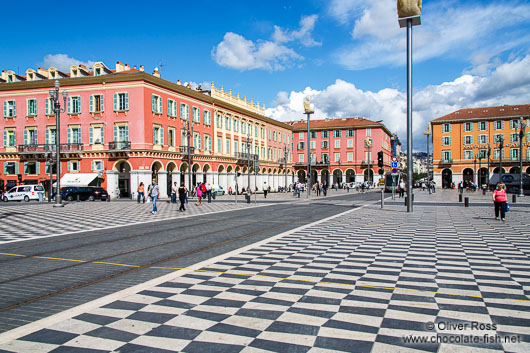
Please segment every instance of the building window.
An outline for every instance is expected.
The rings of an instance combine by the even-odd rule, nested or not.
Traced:
[[[347,137],[354,137],[354,129],[348,129],[347,132]]]
[[[104,111],[104,96],[102,95],[93,95],[89,97],[89,112],[92,113],[100,113]]]
[[[77,127],[73,128],[68,128],[67,131],[67,143],[70,144],[81,144],[81,129],[80,127]]]
[[[273,131],[273,141],[277,141],[277,135],[276,131]]]
[[[479,135],[478,138],[478,143],[481,144],[487,144],[488,142],[488,135]]]
[[[36,175],[40,174],[39,167],[39,162],[25,162],[24,165],[24,174],[29,175]]]
[[[14,175],[18,174],[18,162],[4,162],[4,174],[7,175]]]
[[[80,114],[81,112],[81,97],[79,96],[71,96],[73,97],[68,97],[68,105],[67,110],[68,114]]]
[[[451,151],[442,151],[442,161],[446,161],[444,162],[450,161],[452,160],[451,155]]]
[[[51,116],[55,114],[53,108],[53,104],[50,98],[46,98],[45,101],[45,113],[47,116]]]
[[[176,142],[175,139],[175,128],[170,127],[169,129],[168,127],[168,146],[171,147],[175,147]]]
[[[304,154],[298,154],[299,163],[304,163]]]
[[[211,152],[212,150],[212,139],[209,135],[205,135],[204,138],[204,144],[205,150]]]
[[[442,131],[443,133],[447,133],[451,132],[451,124],[443,124],[442,127]]]
[[[463,151],[463,159],[465,160],[469,160],[473,159],[473,151],[471,150],[467,150]]]
[[[4,107],[4,117],[15,117],[16,115],[16,101],[14,100],[10,100],[8,101],[4,101],[3,105]]]
[[[520,125],[520,121],[518,120],[511,120],[510,123],[510,128],[513,129],[519,129]]]
[[[153,94],[152,95],[152,112],[156,114],[162,114],[163,110],[162,104],[162,100],[161,96]]]
[[[510,134],[510,142],[519,142],[519,134],[517,133],[514,133]]]
[[[371,136],[371,128],[366,128],[366,136]]]
[[[503,139],[504,141],[504,135],[502,134],[495,134],[494,137],[494,143],[500,143],[500,140]]]
[[[326,163],[325,164],[329,163],[329,157],[328,153],[321,153],[321,159],[322,163]]]
[[[226,154],[230,154],[230,147],[231,143],[230,139],[226,139],[225,147],[226,146],[225,152]]]
[[[478,122],[478,130],[481,131],[487,131],[488,129],[488,122],[482,121],[484,122]]]
[[[468,132],[473,131],[473,123],[471,122],[467,122],[463,124],[463,130],[464,132]]]
[[[299,132],[299,139],[304,139],[304,132]],[[269,138],[270,140],[270,137]]]
[[[211,112],[206,110],[203,110],[203,120],[204,124],[210,126],[211,124]]]
[[[24,132],[24,144],[27,145],[37,145],[38,143],[38,130],[35,128],[27,128]]]
[[[316,139],[317,135],[317,132],[313,131],[311,131],[311,139]]]
[[[315,149],[316,147],[316,141],[312,140],[311,142],[310,140],[310,149]]]
[[[104,169],[104,164],[102,160],[95,160],[91,161],[91,170],[94,171],[100,171]]]
[[[258,135],[258,126],[256,125],[254,125],[254,136],[257,137]]]
[[[334,137],[339,138],[341,137],[341,130],[334,130]]]
[[[353,153],[351,152],[347,152],[347,160],[348,162],[352,162],[353,160]]]
[[[37,100],[35,99],[28,99],[27,102],[27,115],[30,116],[36,116],[37,114]]]
[[[486,159],[487,157],[487,150],[483,149],[482,149],[480,150],[479,150],[477,154],[477,158],[482,159]]]
[[[503,156],[501,157],[503,158],[505,157],[504,150],[503,148],[501,152],[499,152],[499,149],[495,149],[494,152],[494,159],[499,159],[499,155]]]
[[[68,171],[72,171],[79,172],[80,170],[80,161],[69,161],[68,164]]]
[[[500,120],[494,122],[494,129],[497,130],[503,130],[504,128],[504,121]]]
[[[124,111],[128,111],[129,109],[129,97],[128,93],[115,93],[114,96],[114,111],[118,111],[119,112]]]
[[[469,145],[473,144],[473,136],[467,135],[463,137],[463,144],[465,145]]]
[[[90,127],[89,128],[89,143],[90,145],[97,144],[103,144],[104,142],[104,127],[102,126],[92,126]]]
[[[234,141],[233,144],[233,151],[234,155],[238,153],[238,141]]]
[[[222,153],[222,140],[219,136],[217,139],[217,151],[218,153]]]
[[[158,125],[154,125],[153,128],[153,145],[164,145],[164,129],[160,126]]]
[[[334,152],[334,161],[336,162],[340,161],[340,152],[336,152],[335,154]]]
[[[321,138],[329,138],[329,131],[325,130],[327,131],[321,131]]]
[[[340,148],[340,140],[335,140],[334,143],[335,148]]]
[[[51,128],[46,129],[46,137],[45,135],[46,144],[56,144],[56,131],[55,127]]]
[[[446,137],[442,137],[442,146],[450,146],[451,144],[451,137],[449,136],[444,136]]]
[[[305,144],[302,140],[301,142],[298,142],[298,150],[303,150],[305,148]]]
[[[192,118],[193,122],[198,123],[200,123],[200,108],[194,107],[192,107]]]
[[[349,139],[348,141],[347,139],[347,147],[349,148],[353,148],[353,139]]]
[[[324,149],[328,149],[328,141],[321,141],[321,148]]]
[[[171,99],[168,98],[167,103],[167,112],[168,116],[175,118],[177,117],[177,103],[175,100]]]
[[[519,148],[513,148],[511,149],[510,150],[510,156],[512,161],[518,161],[519,159]]]
[[[189,107],[187,104],[183,103],[181,103],[180,106],[180,118],[184,120],[189,120]],[[222,119],[221,121],[221,128],[222,126]]]

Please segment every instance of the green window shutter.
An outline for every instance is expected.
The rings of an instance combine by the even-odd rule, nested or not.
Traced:
[[[4,130],[3,135],[3,146],[6,147],[7,147],[7,132],[8,131]]]
[[[68,97],[67,102],[67,113],[70,114],[71,114],[71,102],[72,98],[70,97]]]
[[[39,175],[40,173],[40,162],[35,162],[36,166],[36,174]]]
[[[14,146],[18,145],[17,144],[16,129],[13,134]]]
[[[4,175],[7,174],[7,167],[8,163],[6,162],[4,162]]]
[[[24,145],[26,145],[31,144],[28,141],[27,130],[24,130],[23,135],[24,133]]]
[[[19,163],[15,161],[15,174],[18,174],[19,172]]]
[[[51,143],[49,141],[49,129],[46,129],[45,132],[45,143],[47,144]]]
[[[30,142],[32,142],[32,144],[36,144],[34,145],[38,144],[38,130],[35,130],[34,133],[34,140]]]
[[[113,140],[114,142],[118,141],[118,127],[115,125],[113,128]]]
[[[167,100],[167,115],[169,116],[173,115],[172,114],[171,102],[169,98]]]
[[[92,113],[94,112],[94,97],[95,96],[91,95],[89,97],[89,112]]]
[[[45,100],[45,114],[48,115],[49,113],[49,100],[47,97]]]
[[[163,112],[163,104],[162,97],[159,97],[158,102],[158,111],[161,115]]]
[[[69,128],[67,130],[67,144],[70,144],[71,142],[72,130],[73,129]]]
[[[78,113],[81,113],[82,111],[82,101],[80,96],[76,99],[78,99]]]
[[[129,108],[129,97],[128,93],[125,93],[125,110],[127,110],[128,112]]]
[[[104,95],[99,96],[101,97],[100,100],[101,107],[100,108],[101,112],[104,112]]]
[[[14,101],[14,108],[13,106],[14,110],[13,108],[14,114],[15,117],[16,115],[16,101]]]
[[[156,144],[156,129],[153,125],[153,144]]]
[[[92,159],[91,164],[91,169],[93,172],[94,168],[94,162]]]
[[[473,136],[471,136],[471,141],[470,141],[472,145],[473,143]]]
[[[4,101],[3,103],[4,113],[4,117],[7,117],[7,101]]]
[[[114,112],[115,111],[119,110],[118,109],[118,95],[116,92],[113,97]]]
[[[156,108],[155,95],[152,95],[152,112],[156,112]]]
[[[160,128],[160,144],[163,145],[164,145],[164,128]]]
[[[67,165],[67,170],[70,171],[70,163],[68,160]]]
[[[104,135],[104,127],[102,127],[104,126],[100,127],[100,132],[101,142],[103,145],[105,140]]]
[[[93,127],[89,127],[89,144],[92,145],[93,143]]]
[[[126,134],[125,138],[125,141],[129,141],[129,129],[128,125],[126,126],[125,127],[125,136]]]
[[[504,129],[504,120],[502,120],[501,123],[501,129]]]

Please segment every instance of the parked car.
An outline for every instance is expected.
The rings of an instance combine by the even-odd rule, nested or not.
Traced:
[[[74,201],[78,199],[82,201],[89,200],[91,201],[98,200],[106,201],[109,197],[107,191],[100,187],[61,187],[61,195],[62,199],[69,201]]]
[[[19,185],[21,186],[16,186],[12,188],[7,192],[3,194],[2,200],[5,202],[12,201],[21,201],[23,200],[27,202],[31,200],[39,200],[39,193],[41,193],[43,199],[45,191],[43,185]]]
[[[214,194],[216,196],[222,196],[226,193],[225,192],[222,186],[218,185],[212,185],[212,194]]]

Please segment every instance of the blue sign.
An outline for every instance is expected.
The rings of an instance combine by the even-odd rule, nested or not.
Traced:
[[[398,167],[398,163],[396,162],[391,162],[391,167],[393,168],[397,168]]]
[[[397,173],[397,169],[395,168],[393,168],[392,171],[392,173]]]

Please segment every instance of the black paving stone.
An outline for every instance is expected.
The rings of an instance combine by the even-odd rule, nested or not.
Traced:
[[[175,315],[159,313],[149,312],[136,312],[126,318],[128,319],[142,321],[161,324],[166,322],[170,320],[175,317]]]
[[[115,329],[108,327],[101,327],[95,330],[85,333],[85,335],[90,336],[109,339],[119,341],[127,342],[131,341],[139,336],[139,335]]]
[[[309,351],[311,347],[300,345],[286,343],[280,342],[261,339],[256,339],[248,346],[268,351],[276,352],[281,353],[287,352],[292,353],[305,353]]]
[[[318,336],[316,340],[314,346],[316,347],[325,348],[329,350],[333,350],[342,352],[346,352],[367,353],[371,351],[373,344],[372,342],[356,340],[351,340],[335,338],[323,337]]]
[[[65,332],[47,329],[42,329],[38,331],[25,336],[20,339],[26,341],[49,343],[50,344],[56,344],[60,345],[65,343],[76,337],[78,335]]]
[[[244,346],[228,344],[215,343],[195,341],[187,345],[183,350],[183,352],[190,353],[203,353],[207,352],[224,353],[237,353],[241,351],[244,347]]]
[[[176,339],[192,340],[199,335],[203,331],[198,330],[180,327],[171,326],[167,325],[163,325],[155,327],[145,335],[151,336],[164,337]]]

